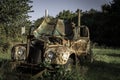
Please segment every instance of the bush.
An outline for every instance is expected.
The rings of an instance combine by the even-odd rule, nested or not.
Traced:
[[[2,53],[6,53],[8,50],[9,48],[10,50],[10,42],[9,42],[6,40],[0,40],[0,50]]]
[[[44,73],[42,77],[41,77],[36,80],[84,80],[84,78],[80,73],[80,69],[77,68],[72,70],[73,71],[67,71],[63,68],[62,67],[58,69],[54,72],[50,72],[48,71]]]

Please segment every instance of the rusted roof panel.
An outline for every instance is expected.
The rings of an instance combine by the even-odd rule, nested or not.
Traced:
[[[38,38],[39,36],[43,34],[53,36],[64,36],[65,34],[65,28],[64,21],[60,19],[56,20],[52,21],[54,20],[50,20],[48,17],[48,19],[44,19],[44,20],[40,26],[33,32],[34,36]]]

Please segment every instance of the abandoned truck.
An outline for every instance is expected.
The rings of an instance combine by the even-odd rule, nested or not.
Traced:
[[[77,61],[88,60],[92,61],[90,42],[89,31],[88,27],[84,26],[79,26],[81,25],[75,26],[75,24],[73,22],[69,24],[64,21],[65,20],[57,19],[51,19],[46,17],[37,29],[34,29],[33,32],[31,28],[29,34],[27,37],[27,43],[25,44],[18,44],[14,46],[13,47],[11,51],[11,58],[13,61],[14,62],[19,62],[19,64],[32,64],[32,66],[35,65],[41,65],[42,63],[46,63],[53,66],[54,65],[63,65],[68,64],[69,60],[73,61],[73,64],[77,62]],[[78,18],[78,23],[79,23],[80,22]]]

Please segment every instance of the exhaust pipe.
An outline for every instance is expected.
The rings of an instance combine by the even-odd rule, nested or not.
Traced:
[[[80,21],[81,17],[80,10],[78,8],[78,27],[80,27],[81,23],[80,24],[81,19]]]
[[[48,16],[48,11],[49,10],[45,9],[45,18],[49,17]]]
[[[78,9],[78,24],[77,28],[78,30],[77,35],[78,33],[78,39],[80,36],[80,32],[81,20],[81,16],[80,9]]]

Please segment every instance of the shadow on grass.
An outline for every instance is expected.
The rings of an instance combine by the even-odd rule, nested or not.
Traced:
[[[9,61],[10,63],[10,60],[4,59],[0,59],[0,68],[5,67],[8,63]]]
[[[59,72],[58,70],[57,74],[54,74],[55,76],[52,75],[52,78],[50,74],[48,76],[48,74],[44,76],[42,76],[44,77],[40,79],[42,80],[46,80],[55,78],[53,79],[56,80],[63,80],[61,79],[67,80],[120,80],[120,64],[111,63],[107,63],[102,61],[94,61],[93,63],[89,63],[84,65],[83,67],[87,67],[87,70],[85,69],[81,71],[80,70],[80,75],[77,74],[79,73],[74,72],[74,74],[72,74],[72,73],[68,75],[68,74],[61,75],[61,71]],[[21,78],[21,79],[17,76],[18,77],[11,75],[8,77],[10,78],[5,79],[7,80],[7,79],[12,80],[24,80],[24,79]],[[0,66],[1,68],[2,64],[6,63],[8,60],[0,60]],[[84,79],[82,79],[82,76],[80,79],[80,77],[82,73],[85,74]],[[3,78],[3,79],[0,79],[1,80],[3,80],[6,78],[5,74],[1,74],[4,75]],[[27,80],[29,78],[25,78],[24,76],[25,80]],[[78,75],[78,78],[76,78],[77,76],[75,75]],[[6,75],[8,76],[7,73]],[[0,77],[2,78],[2,76]],[[75,77],[72,77],[73,76]]]
[[[87,73],[86,76],[86,80],[120,80],[120,64],[107,63],[100,61],[93,61],[95,62],[91,64],[87,64],[88,68],[89,68]]]
[[[112,53],[114,54],[106,54],[107,56],[116,57],[120,57],[120,54],[116,54]]]

